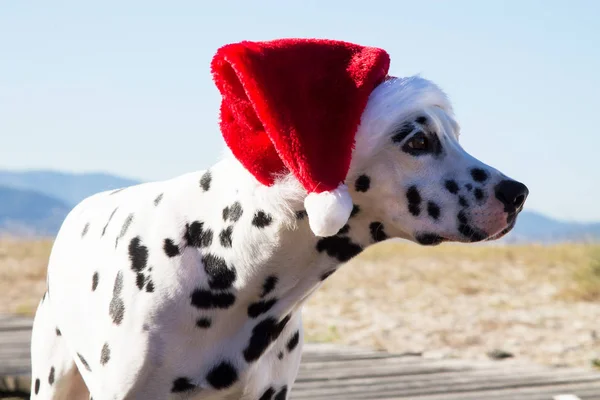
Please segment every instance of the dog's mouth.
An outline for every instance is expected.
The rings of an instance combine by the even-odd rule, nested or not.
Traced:
[[[492,241],[500,239],[509,233],[514,227],[516,223],[517,217],[521,209],[509,213],[506,219],[506,225],[501,229],[490,234],[471,223],[464,213],[458,213],[458,235],[452,235],[430,232],[420,232],[414,235],[414,241],[419,244],[423,245],[432,246],[438,245],[444,242],[475,243],[485,241]]]
[[[517,217],[517,216],[521,210],[516,211],[518,212],[510,213],[507,219],[508,225],[503,229],[499,232],[493,235],[489,236],[486,240],[487,241],[492,241],[497,240],[507,235],[514,227],[516,223]]]

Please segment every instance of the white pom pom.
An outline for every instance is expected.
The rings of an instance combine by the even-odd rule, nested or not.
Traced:
[[[304,204],[308,216],[310,228],[316,236],[322,237],[333,236],[347,223],[353,208],[353,202],[346,185],[342,184],[334,190],[326,192],[316,193],[309,193],[305,199]]]

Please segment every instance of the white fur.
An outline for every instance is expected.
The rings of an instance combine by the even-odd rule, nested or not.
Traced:
[[[449,194],[443,183],[450,178],[461,184],[461,196],[468,198],[469,206],[462,209],[473,224],[495,236],[506,226],[506,214],[492,194],[494,184],[506,177],[467,154],[457,142],[458,128],[444,93],[428,81],[415,77],[387,81],[372,93],[358,131],[348,180],[335,192],[311,197],[291,175],[281,175],[273,186],[263,186],[230,155],[209,169],[211,177],[209,186],[206,171],[192,172],[166,181],[141,184],[116,193],[106,192],[89,197],[70,211],[55,241],[48,266],[48,292],[40,303],[35,318],[32,340],[32,399],[84,399],[89,389],[94,400],[147,399],[257,400],[272,386],[275,400],[285,399],[283,388],[289,393],[296,377],[300,361],[303,334],[301,319],[302,305],[329,274],[369,245],[393,236],[418,241],[424,232],[453,240],[471,240],[457,231],[458,194]],[[421,115],[429,122],[414,128],[440,140],[444,149],[444,157],[414,157],[403,150],[415,132],[398,144],[391,139],[398,129]],[[485,168],[490,177],[480,185],[489,195],[478,203],[462,186],[471,181],[469,172],[472,167]],[[290,318],[277,338],[263,348],[252,346],[251,336],[260,344],[266,335],[259,335],[261,324],[278,323]],[[224,388],[219,388],[210,372],[225,363],[235,370],[236,379]],[[419,216],[411,214],[406,192],[411,185],[419,188]],[[354,180],[362,174],[370,177],[370,190],[355,191]],[[264,293],[271,276],[277,279],[270,292]],[[331,235],[347,222],[336,236],[321,238],[314,234]],[[438,206],[439,218],[433,219],[432,204]],[[173,387],[189,389],[172,394]],[[106,348],[110,349],[110,359],[106,362]],[[121,304],[123,317],[117,322]],[[233,303],[224,301],[233,294]],[[50,385],[49,373],[55,371]],[[309,218],[303,217],[304,206]]]

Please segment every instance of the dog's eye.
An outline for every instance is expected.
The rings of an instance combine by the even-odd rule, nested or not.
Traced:
[[[407,144],[411,149],[418,150],[427,150],[429,147],[429,142],[427,138],[423,132],[419,132],[413,136],[407,143]]]

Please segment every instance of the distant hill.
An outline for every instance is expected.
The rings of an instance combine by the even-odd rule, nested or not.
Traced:
[[[88,196],[103,191],[134,185],[140,183],[134,180],[102,173],[85,173],[77,174],[43,170],[21,171],[0,171],[0,233],[6,233],[19,236],[51,236],[55,235],[67,214],[75,205]]]
[[[55,233],[70,209],[86,197],[99,192],[134,185],[141,182],[134,180],[103,173],[88,173],[76,174],[44,170],[34,171],[0,171],[0,232],[9,232],[13,234],[27,234],[50,235]],[[600,223],[579,223],[560,221],[532,211],[525,211],[520,215],[514,230],[500,241],[507,243],[538,242],[547,243],[565,241],[600,241]]]
[[[90,195],[102,191],[109,190],[132,185],[139,183],[138,181],[102,173],[87,173],[77,174],[43,170],[19,171],[0,171],[0,186],[8,187],[37,192],[56,198],[70,205],[74,205]]]
[[[519,217],[514,229],[502,240],[505,242],[541,242],[545,243],[571,241],[600,241],[600,223],[581,223],[556,220],[534,211],[523,211]]]
[[[50,236],[55,235],[67,214],[70,210],[71,206],[58,199],[36,192],[0,186],[0,232],[7,232],[16,235],[27,236],[31,235],[38,236]]]

